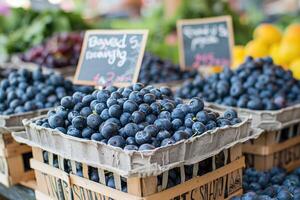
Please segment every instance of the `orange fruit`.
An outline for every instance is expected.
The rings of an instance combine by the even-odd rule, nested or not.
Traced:
[[[296,24],[292,24],[287,27],[284,33],[283,38],[284,41],[294,43],[294,42],[299,43],[300,43],[300,24],[294,23]]]
[[[267,44],[266,44],[261,40],[256,39],[249,42],[245,47],[245,56],[251,56],[255,58],[264,57],[268,55],[268,53],[269,49]]]
[[[255,39],[259,39],[261,40],[268,45],[270,45],[274,43],[278,43],[281,39],[282,35],[281,31],[275,26],[271,24],[265,23],[256,27],[255,31],[254,29],[253,38]]]
[[[293,72],[293,76],[297,79],[299,80],[300,78],[300,58],[299,58],[295,59],[295,60],[291,62],[289,69]]]

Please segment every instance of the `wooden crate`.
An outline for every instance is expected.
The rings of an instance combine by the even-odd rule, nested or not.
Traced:
[[[30,168],[29,161],[32,156],[31,147],[24,144],[17,143],[12,137],[10,132],[5,133],[1,133],[0,136],[0,183],[8,187],[15,184],[28,181],[34,179],[34,171]]]
[[[177,169],[180,173],[181,181],[178,185],[168,188],[167,185],[169,174],[169,170],[158,176],[126,178],[121,177],[117,174],[105,171],[99,168],[97,170],[99,178],[99,182],[89,181],[89,174],[91,167],[81,163],[82,177],[77,175],[76,162],[67,160],[51,153],[47,152],[48,158],[48,163],[44,163],[43,150],[38,148],[33,148],[33,159],[31,159],[31,166],[35,171],[37,183],[37,187],[36,196],[38,200],[50,199],[54,200],[61,199],[72,199],[76,200],[83,199],[93,199],[140,200],[148,200],[167,199],[171,200],[190,199],[212,199],[219,200],[230,199],[231,197],[242,193],[242,170],[245,165],[245,161],[242,155],[242,148],[240,144],[228,150],[226,150],[217,155],[195,164],[189,166],[191,170],[192,174],[188,180],[186,178],[185,165]],[[107,173],[114,175],[115,189],[105,186]],[[121,191],[121,180],[126,182],[127,188],[127,192]],[[66,170],[66,162],[69,162],[70,168]],[[51,162],[53,164],[56,159],[56,167],[51,166]]]
[[[300,124],[296,123],[288,126],[280,130],[274,131],[266,131],[258,138],[254,140],[249,141],[243,145],[243,152],[245,156],[246,160],[246,167],[253,167],[259,170],[268,170],[274,167],[282,167],[289,171],[290,171],[300,166]]]

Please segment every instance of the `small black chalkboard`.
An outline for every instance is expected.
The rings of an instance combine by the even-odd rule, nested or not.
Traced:
[[[205,18],[201,19],[181,20],[177,21],[177,26],[179,42],[179,48],[180,62],[182,69],[186,69],[203,67],[212,66],[230,66],[231,62],[232,52],[233,42],[234,44],[233,37],[232,20],[230,16],[223,16],[221,17]]]
[[[146,30],[96,30],[92,31],[86,31],[82,49],[74,79],[74,82],[78,84],[98,86],[116,85],[117,86],[126,86],[132,83],[137,82],[141,64],[145,48],[148,31]]]

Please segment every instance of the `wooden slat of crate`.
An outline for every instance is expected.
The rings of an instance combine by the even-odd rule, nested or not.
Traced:
[[[144,197],[139,197],[110,188],[103,185],[75,175],[70,174],[70,180],[73,192],[75,192],[74,198],[76,196],[78,196],[74,199],[79,199],[84,196],[87,195],[98,197],[109,197],[118,200],[132,200],[136,199],[145,200],[170,199],[178,199],[182,198],[189,199],[207,199],[210,195],[208,191],[213,191],[211,187],[218,186],[222,185],[222,191],[225,191],[225,185],[227,184],[231,185],[234,184],[239,185],[238,189],[225,198],[223,193],[218,191],[220,195],[213,198],[216,199],[228,199],[232,196],[236,194],[240,194],[242,185],[242,169],[245,165],[243,157],[239,159],[234,161],[229,164],[214,171],[199,177],[194,178],[179,185],[173,187],[169,189]],[[203,192],[204,189],[207,193]],[[202,196],[203,194],[208,196]]]
[[[11,133],[1,133],[0,136],[0,182],[6,186],[8,187],[12,185],[16,184],[22,181],[26,181],[34,179],[34,171],[32,170],[26,170],[24,165],[23,154],[30,153],[32,148],[26,145],[17,143],[13,138],[12,139]]]
[[[275,131],[267,132],[263,133],[258,139],[248,142],[243,145],[243,153],[245,154],[247,162],[246,161],[247,166],[256,168],[258,170],[268,170],[276,166],[282,167],[290,171],[300,166],[300,137],[298,133],[298,136],[292,137],[283,142],[279,142],[281,131]],[[289,127],[290,131],[293,131],[293,126]]]

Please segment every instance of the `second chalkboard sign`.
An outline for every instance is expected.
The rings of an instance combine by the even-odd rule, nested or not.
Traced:
[[[86,31],[80,57],[74,79],[75,83],[87,85],[100,86],[114,85],[119,86],[126,86],[137,81],[146,43],[148,32],[147,30],[95,30],[95,31]]]
[[[206,18],[201,19],[181,20],[177,21],[178,39],[179,37],[180,61],[181,66],[183,69],[194,68],[198,68],[204,66],[230,66],[232,54],[233,40],[232,20],[230,16],[224,16],[220,17]]]

